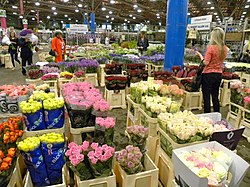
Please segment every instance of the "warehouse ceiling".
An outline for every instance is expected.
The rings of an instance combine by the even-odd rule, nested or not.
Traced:
[[[116,23],[124,23],[128,24],[139,23],[149,23],[155,25],[165,25],[167,2],[167,0],[56,0],[52,1],[46,0],[23,0],[25,11],[24,15],[20,15],[20,0],[0,0],[0,7],[7,11],[7,16],[17,19],[25,18],[28,19],[29,23],[43,22],[44,23],[55,20],[65,23],[82,23],[84,15],[89,20],[90,11],[96,12],[96,20],[99,24],[107,22],[115,24]],[[189,0],[189,11],[188,16],[191,17],[213,14],[213,20],[219,23],[231,16],[235,20],[239,20],[243,21],[249,14],[250,0]],[[39,13],[39,21],[37,15]]]

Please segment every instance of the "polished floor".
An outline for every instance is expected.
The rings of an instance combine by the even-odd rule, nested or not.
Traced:
[[[126,125],[126,110],[118,109],[113,109],[110,113],[111,115],[116,117],[117,121],[117,123],[115,131],[115,138],[114,142],[118,150],[123,148],[127,145],[128,141],[124,133]],[[15,84],[19,85],[21,84],[25,84],[25,79],[26,77],[21,74],[21,69],[12,71],[11,69],[6,69],[2,66],[0,69],[0,85],[9,84]],[[237,154],[247,161],[250,165],[250,146],[249,142],[247,142],[245,138],[242,138],[237,148]],[[241,187],[250,187],[250,169],[240,186]],[[228,111],[228,107],[224,107],[220,109],[223,117],[224,119],[226,116]],[[203,111],[193,111],[196,113],[200,113]]]

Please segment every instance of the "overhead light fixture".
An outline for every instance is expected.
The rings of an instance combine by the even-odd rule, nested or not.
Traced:
[[[47,19],[50,19],[50,16],[47,16]]]
[[[129,17],[132,17],[134,15],[130,14]]]
[[[157,12],[156,16],[160,16],[159,12],[158,14]]]
[[[35,3],[36,6],[40,6],[40,3],[38,2]]]
[[[245,8],[249,8],[250,6],[248,5],[246,5]]]
[[[21,15],[18,17],[22,19],[24,17]]]
[[[63,21],[62,19],[61,23],[65,22]]]
[[[50,9],[55,10],[56,10],[56,7],[53,7]]]
[[[217,14],[216,18],[220,17],[218,16]]]
[[[113,24],[113,22],[110,22],[110,24]]]
[[[59,13],[55,12],[52,14],[56,15]]]
[[[215,15],[217,15],[216,11],[214,14]]]
[[[17,9],[19,7],[15,6],[12,6],[13,9]]]
[[[136,17],[133,17],[133,19],[136,19]]]
[[[114,12],[110,11],[109,10],[109,14],[112,14]]]
[[[109,18],[109,15],[107,15],[106,18]]]
[[[78,8],[77,10],[76,8],[75,12],[79,12]]]
[[[41,20],[38,22],[42,23],[44,21]]]
[[[143,11],[140,9],[137,10],[138,14],[139,13]]]
[[[111,4],[115,4],[116,2],[113,0],[110,1]]]
[[[64,15],[64,17],[68,17],[68,15]]]
[[[150,23],[149,19],[147,22],[148,23]]]
[[[87,14],[89,13],[84,13],[85,16],[89,15]]]
[[[78,22],[78,20],[74,20],[77,22]]]
[[[107,9],[104,7],[102,7],[101,10],[104,11]]]
[[[71,19],[72,18],[68,18],[69,22]]]
[[[138,8],[138,5],[133,5],[134,8]]]
[[[245,14],[244,15],[248,12],[244,12],[241,14]]]
[[[32,18],[33,22],[35,19],[36,18]]]
[[[209,2],[208,0],[207,4],[211,4],[210,0]]]
[[[127,19],[123,20],[126,22],[127,22]]]
[[[113,16],[111,19],[112,20],[114,20]]]
[[[70,0],[63,0],[64,3],[65,1],[65,3],[69,1]]]
[[[80,8],[84,6],[82,4],[78,4],[78,8],[79,6]]]
[[[159,22],[160,27],[161,26],[161,22]]]
[[[187,14],[188,15],[190,15],[189,11]]]
[[[157,19],[160,19],[159,15],[158,17],[157,15]]]
[[[209,8],[212,10],[215,8],[213,7]]]
[[[240,16],[243,18],[246,16],[244,15]]]
[[[15,12],[13,12],[13,15],[17,15],[17,13]]]
[[[126,21],[129,23],[130,23],[130,21]]]

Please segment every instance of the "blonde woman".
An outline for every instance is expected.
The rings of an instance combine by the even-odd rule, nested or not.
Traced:
[[[206,53],[204,58],[198,51],[197,54],[201,59],[205,65],[205,67],[202,73],[202,90],[204,102],[204,113],[211,113],[210,98],[212,95],[212,99],[214,112],[220,112],[220,106],[218,97],[219,95],[219,88],[221,83],[222,77],[222,71],[223,63],[226,58],[229,49],[226,47],[224,39],[225,39],[225,32],[220,28],[217,27],[212,31],[209,45],[208,45]]]

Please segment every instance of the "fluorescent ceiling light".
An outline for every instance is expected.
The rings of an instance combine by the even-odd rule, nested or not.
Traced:
[[[87,14],[89,13],[84,13],[85,16],[89,15]]]
[[[156,16],[160,16],[159,12],[158,14],[157,12]]]
[[[132,17],[134,15],[130,14],[129,17]]]
[[[78,20],[74,20],[77,22],[78,22]]]
[[[19,7],[15,6],[12,6],[13,9],[17,9]]]
[[[56,7],[53,7],[50,9],[55,10],[56,10]]]
[[[113,16],[111,19],[112,20],[114,20]]]
[[[208,0],[207,4],[211,4],[210,0],[209,2]]]
[[[214,14],[215,15],[217,15],[216,11]]]
[[[35,10],[30,10],[31,12],[35,12]]]
[[[161,19],[159,18],[161,17],[157,16],[158,19]]]
[[[114,12],[110,11],[109,10],[109,14],[112,14]]]
[[[244,16],[247,12],[243,12]]]
[[[209,8],[213,10],[215,8],[213,7]]]
[[[32,18],[33,22],[35,19],[36,18]]]
[[[249,8],[250,6],[248,5],[246,5],[245,8]]]
[[[72,18],[68,18],[69,22],[71,19]]]
[[[115,4],[116,2],[113,0],[110,1],[111,4]]]
[[[129,23],[130,23],[130,21],[126,21]]]
[[[84,6],[82,4],[78,4],[78,7],[82,8],[80,7]]]
[[[143,11],[140,9],[138,9],[137,12],[139,12],[139,13]]]
[[[69,1],[70,0],[63,0],[64,3],[65,1],[65,3]]]
[[[138,5],[133,5],[134,8],[138,8]]]
[[[17,15],[17,13],[15,12],[12,13],[15,15]]]
[[[44,21],[41,20],[38,22],[42,23]]]
[[[40,6],[40,3],[38,2],[35,3],[36,6]]]
[[[63,20],[60,22],[63,23]]]
[[[21,15],[18,17],[22,19],[24,17]]]
[[[114,22],[109,22],[112,24]]]
[[[127,22],[127,19],[123,20],[126,22]]]
[[[136,17],[133,17],[133,19],[136,19]]]
[[[108,14],[106,17],[107,18],[109,18]]]
[[[56,15],[59,13],[55,12],[52,14]]]
[[[104,11],[107,9],[104,7],[102,7],[101,10]]]
[[[64,15],[64,17],[68,17],[68,15]]]
[[[188,15],[190,15],[189,11],[187,14]]]
[[[79,12],[78,8],[77,10],[76,8],[75,12]]]
[[[50,19],[50,16],[47,16],[47,19]]]

